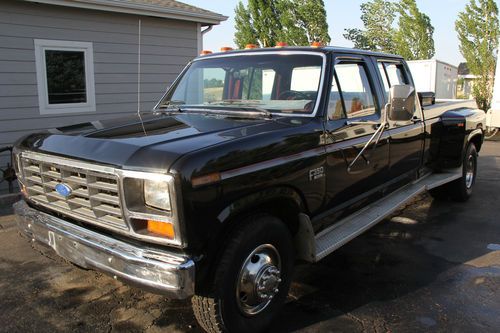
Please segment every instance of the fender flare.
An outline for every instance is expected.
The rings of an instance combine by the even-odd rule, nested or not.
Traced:
[[[484,133],[482,128],[480,127],[479,127],[472,131],[471,132],[467,137],[466,145],[464,148],[464,153],[465,155],[465,150],[467,145],[476,137],[479,136],[480,143],[478,147],[476,147],[478,151],[481,149],[482,144],[484,141]]]

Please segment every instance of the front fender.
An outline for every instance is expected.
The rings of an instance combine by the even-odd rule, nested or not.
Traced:
[[[252,210],[260,206],[265,205],[271,202],[281,200],[285,200],[293,204],[297,208],[297,213],[306,211],[306,209],[303,198],[297,190],[291,187],[285,186],[276,186],[259,191],[238,199],[226,207],[218,214],[217,218],[221,223],[225,223],[233,218],[233,217]]]

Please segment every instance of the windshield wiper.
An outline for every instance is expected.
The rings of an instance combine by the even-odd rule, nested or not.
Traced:
[[[250,110],[256,111],[263,114],[267,117],[272,118],[272,112],[264,108],[254,105],[249,105],[248,101],[238,100],[222,100],[220,101],[216,101],[208,102],[209,105],[214,106],[220,105],[227,106],[225,105],[231,106],[237,109],[245,110],[249,109]]]

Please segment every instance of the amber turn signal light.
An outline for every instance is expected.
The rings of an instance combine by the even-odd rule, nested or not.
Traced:
[[[174,239],[175,237],[175,233],[174,228],[172,224],[167,222],[151,220],[147,220],[147,230],[152,233],[163,236],[167,237],[169,239]]]

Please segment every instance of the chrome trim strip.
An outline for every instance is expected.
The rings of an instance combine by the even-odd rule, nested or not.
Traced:
[[[130,283],[160,294],[164,294],[172,298],[184,299],[194,295],[195,271],[195,264],[191,258],[179,255],[163,250],[151,249],[145,246],[138,247],[84,228],[29,207],[24,201],[19,201],[14,206],[18,226],[21,232],[33,240],[49,246],[60,256],[74,263],[86,268],[92,268],[120,278]]]
[[[325,53],[317,51],[289,51],[285,50],[277,51],[272,50],[274,51],[259,52],[219,54],[209,55],[195,58],[189,63],[188,63],[184,69],[179,75],[171,86],[174,86],[193,62],[201,61],[209,59],[228,57],[250,56],[274,54],[284,55],[288,55],[301,54],[319,56],[323,58],[323,63],[321,71],[320,84],[319,83],[317,98],[315,104],[315,108],[312,113],[308,114],[279,113],[270,111],[274,116],[301,117],[315,117],[318,110],[324,84],[326,74],[327,56]],[[164,99],[168,93],[170,89],[168,89],[153,109],[153,111],[161,111],[158,107]]]
[[[246,166],[240,168],[224,171],[220,173],[221,180],[224,180],[242,175],[255,172],[266,169],[278,166],[289,162],[293,162],[301,159],[319,155],[325,152],[325,146],[321,146],[300,153],[272,159],[260,162]]]

